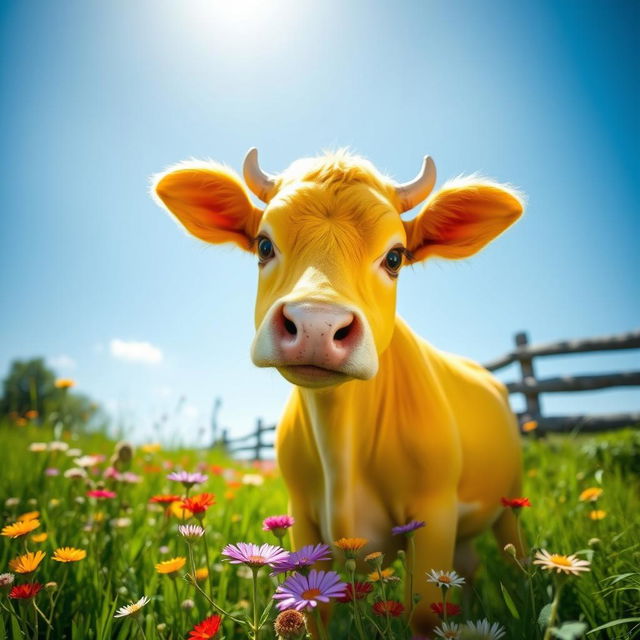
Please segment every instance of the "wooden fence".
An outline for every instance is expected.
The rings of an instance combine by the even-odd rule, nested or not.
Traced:
[[[563,341],[534,345],[529,343],[527,332],[516,333],[514,350],[495,360],[483,365],[490,371],[495,371],[516,363],[520,364],[520,380],[507,383],[509,393],[522,393],[525,399],[527,410],[517,415],[524,432],[532,432],[540,435],[550,432],[568,432],[572,431],[591,432],[604,431],[640,423],[640,411],[621,413],[592,415],[544,416],[541,407],[540,394],[547,393],[589,391],[617,387],[640,386],[640,370],[588,375],[565,376],[542,379],[537,379],[535,374],[534,359],[547,356],[609,351],[640,348],[640,330],[612,336]],[[272,455],[273,442],[264,440],[263,435],[275,432],[276,425],[266,425],[258,418],[254,432],[229,440],[227,431],[223,430],[220,443],[232,455],[248,452],[253,460],[263,460],[265,451]]]

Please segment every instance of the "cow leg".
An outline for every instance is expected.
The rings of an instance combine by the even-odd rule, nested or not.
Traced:
[[[453,565],[457,523],[457,501],[455,495],[430,500],[419,509],[416,517],[427,522],[426,526],[415,531],[415,544],[416,552],[413,566],[414,574],[414,591],[421,597],[413,613],[412,626],[415,633],[428,635],[440,623],[440,619],[430,608],[431,603],[443,601],[440,590],[436,585],[427,582],[425,574],[431,570],[451,570]]]
[[[473,582],[475,572],[479,563],[479,559],[474,546],[474,542],[472,538],[465,538],[467,539],[457,541],[454,553],[454,567],[455,571],[465,578],[465,583],[462,588],[462,603],[465,610],[470,606],[473,594]]]

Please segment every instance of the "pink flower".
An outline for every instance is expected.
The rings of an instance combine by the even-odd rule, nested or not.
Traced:
[[[262,529],[265,531],[272,531],[276,536],[280,538],[284,536],[285,531],[295,523],[295,521],[293,517],[286,515],[277,515],[268,517],[264,520]]]
[[[100,499],[105,498],[116,498],[116,493],[112,491],[101,489],[97,489],[95,490],[91,490],[87,492],[86,496]]]

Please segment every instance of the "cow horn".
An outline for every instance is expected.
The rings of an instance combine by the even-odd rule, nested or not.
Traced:
[[[425,156],[423,162],[420,172],[412,181],[395,186],[396,192],[401,204],[401,212],[408,211],[426,198],[432,190],[436,180],[436,171],[435,164],[430,156]]]
[[[264,202],[268,202],[270,194],[273,189],[276,185],[276,177],[262,171],[259,166],[257,149],[254,147],[249,150],[245,157],[243,165],[243,172],[244,178],[248,186],[254,194]]]

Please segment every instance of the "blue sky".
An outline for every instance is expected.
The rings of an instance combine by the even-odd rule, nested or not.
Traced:
[[[534,341],[615,333],[637,328],[640,315],[638,238],[639,48],[640,4],[633,2],[432,2],[245,0],[228,1],[116,0],[105,3],[3,2],[0,9],[0,167],[1,171],[0,294],[1,303],[0,372],[16,357],[46,356],[60,374],[75,377],[79,388],[102,402],[137,441],[152,437],[151,424],[164,412],[171,414],[162,437],[192,443],[202,441],[214,396],[223,397],[220,421],[238,435],[250,429],[257,415],[275,422],[288,394],[288,385],[275,371],[254,369],[249,357],[257,269],[254,258],[230,247],[207,246],[181,232],[147,195],[148,176],[181,159],[211,157],[239,169],[247,148],[258,146],[264,168],[275,174],[296,158],[347,145],[402,182],[414,176],[425,153],[435,158],[440,182],[457,174],[477,171],[519,186],[529,197],[525,218],[481,254],[464,262],[434,262],[402,272],[398,309],[414,329],[437,346],[485,361],[510,349],[514,331],[526,328]],[[640,393],[636,389],[544,398],[548,413],[639,409]],[[537,368],[543,375],[637,368],[637,352],[544,359]],[[131,351],[130,341],[152,345]]]

